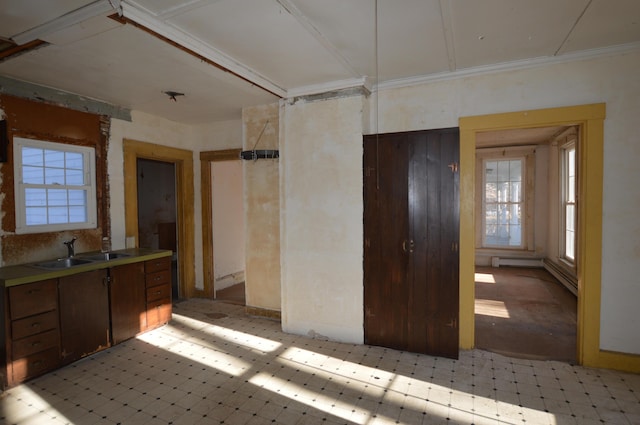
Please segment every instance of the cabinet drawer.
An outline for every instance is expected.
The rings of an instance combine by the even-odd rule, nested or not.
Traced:
[[[146,287],[149,288],[153,286],[164,285],[170,286],[171,275],[169,270],[165,270],[167,271],[162,271],[149,274],[145,276]]]
[[[59,333],[57,329],[54,329],[43,333],[34,335],[18,340],[13,341],[12,353],[14,359],[18,359],[24,357],[55,347],[59,347],[60,343],[59,338]]]
[[[166,256],[168,257],[164,257],[156,259],[145,261],[145,273],[151,273],[162,270],[169,270],[171,267],[171,256]]]
[[[54,279],[11,287],[10,286],[9,291],[10,314],[12,319],[17,319],[57,309],[57,281]]]
[[[157,300],[148,304],[147,315],[147,324],[150,329],[164,324],[168,322],[171,318],[172,311],[172,307],[170,299],[166,298],[163,300]]]
[[[58,329],[58,313],[56,309],[52,311],[13,321],[11,325],[12,332],[11,337],[15,340],[19,339],[53,329]]]
[[[146,293],[146,299],[148,303],[153,301],[167,299],[167,303],[170,303],[171,289],[170,285],[164,284],[166,285],[161,285],[147,288]]]
[[[55,368],[59,365],[59,349],[56,347],[20,359],[16,359],[12,362],[13,372],[13,382],[17,383],[41,374]]]

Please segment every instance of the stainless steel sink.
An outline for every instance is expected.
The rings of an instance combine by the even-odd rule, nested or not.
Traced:
[[[84,256],[82,257],[93,261],[107,261],[119,258],[129,257],[131,255],[130,254],[111,252],[102,252],[104,253],[100,253],[91,255]]]
[[[62,259],[47,261],[33,264],[34,268],[35,267],[46,269],[61,269],[91,263],[92,261],[88,259],[70,258],[62,258]]]

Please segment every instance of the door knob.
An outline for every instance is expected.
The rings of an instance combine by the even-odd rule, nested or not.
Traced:
[[[402,244],[403,251],[406,252],[413,252],[414,248],[415,245],[413,240],[404,240]]]

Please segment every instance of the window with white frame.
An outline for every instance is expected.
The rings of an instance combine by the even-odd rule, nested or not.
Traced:
[[[561,222],[562,224],[560,246],[561,259],[571,264],[575,264],[576,254],[576,234],[577,214],[576,197],[577,179],[576,156],[576,148],[575,141],[573,140],[561,146],[560,151],[561,176],[560,180],[561,188],[561,195],[562,213]]]
[[[525,197],[524,195],[523,172],[525,164],[525,158],[494,159],[488,158],[483,161],[483,223],[482,246],[489,248],[522,248],[524,243],[524,232],[523,217],[525,209],[524,204]]]
[[[14,137],[14,168],[16,219],[16,233],[20,234],[66,230],[95,228],[97,223],[96,203],[95,152],[94,148]]]

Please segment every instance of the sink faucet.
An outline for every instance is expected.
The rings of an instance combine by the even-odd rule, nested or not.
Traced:
[[[74,243],[77,239],[78,238],[74,237],[72,239],[67,241],[63,241],[64,245],[68,246],[67,247],[68,253],[68,258],[70,258],[74,257],[75,254]]]

